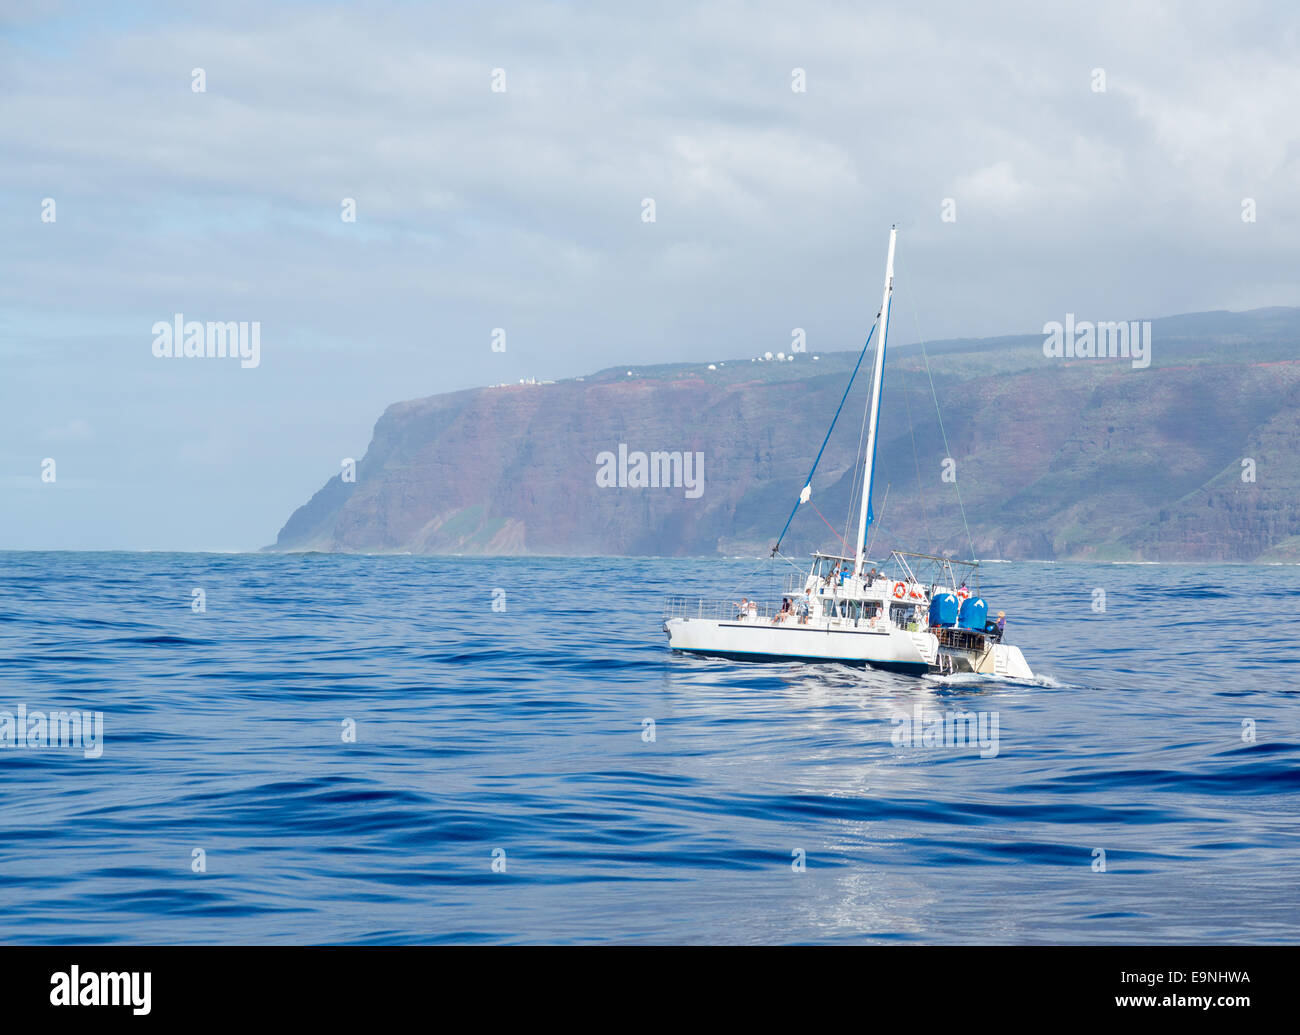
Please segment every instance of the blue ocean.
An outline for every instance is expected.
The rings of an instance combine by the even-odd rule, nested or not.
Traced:
[[[671,655],[660,627],[665,595],[777,597],[788,568],[741,560],[427,558],[407,556],[0,553],[0,727],[13,715],[0,755],[0,941],[15,943],[1190,943],[1300,942],[1300,674],[1294,613],[1299,567],[995,563],[984,566],[982,590],[1038,676],[1031,684],[984,677],[921,678],[835,666],[734,663]],[[32,716],[100,715],[99,740],[86,747],[43,741]],[[920,730],[947,713],[980,714],[997,743],[926,742]],[[34,745],[14,733],[21,710]]]

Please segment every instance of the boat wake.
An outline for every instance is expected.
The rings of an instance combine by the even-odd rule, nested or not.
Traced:
[[[1048,689],[1085,689],[1076,685],[1068,683],[1042,673],[1037,673],[1031,678],[1019,678],[1003,675],[962,672],[950,675],[928,674],[923,677],[925,681],[945,688],[962,689],[975,689],[992,685],[1004,685],[1020,687],[1034,687]]]

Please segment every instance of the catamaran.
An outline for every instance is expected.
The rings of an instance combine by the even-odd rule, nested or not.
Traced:
[[[795,571],[787,581],[781,609],[749,600],[718,602],[670,597],[665,606],[663,628],[674,651],[740,660],[821,662],[860,665],[915,674],[975,673],[1030,680],[1034,676],[1018,647],[1002,641],[1002,622],[989,620],[987,604],[979,592],[979,562],[894,550],[887,565],[867,567],[866,535],[873,521],[873,476],[892,293],[897,227],[890,232],[882,305],[839,406],[841,410],[875,330],[881,329],[873,366],[856,549],[851,556],[815,552],[807,572]],[[830,430],[772,553],[774,557],[800,506],[810,501],[813,476],[830,437]]]

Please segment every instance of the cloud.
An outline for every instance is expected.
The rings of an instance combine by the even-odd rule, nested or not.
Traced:
[[[74,418],[61,425],[49,428],[43,434],[44,439],[55,442],[85,442],[93,438],[93,432],[88,422],[80,418]]]
[[[0,299],[10,317],[0,345],[18,364],[0,392],[16,425],[47,428],[44,386],[55,385],[60,411],[84,414],[97,448],[144,459],[201,415],[256,450],[239,485],[215,484],[229,458],[186,454],[199,493],[242,492],[258,500],[236,518],[250,546],[267,541],[289,507],[344,455],[360,455],[371,423],[389,401],[472,385],[579,374],[608,365],[753,355],[759,342],[786,342],[799,325],[817,350],[856,347],[870,322],[887,226],[900,223],[899,275],[928,338],[1033,330],[1065,311],[1150,314],[1300,302],[1294,275],[1300,229],[1297,21],[1286,7],[1103,3],[1083,9],[941,3],[921,9],[829,3],[671,3],[633,10],[573,4],[272,6],[242,3],[159,5],[125,15],[99,5],[20,6],[0,42],[0,131],[7,159],[0,166]],[[261,321],[264,363],[253,379],[151,364],[147,328],[179,311],[200,319]],[[170,523],[203,546],[206,526],[226,544],[235,533],[212,500]],[[487,344],[492,327],[508,328],[511,351],[494,355]],[[1240,201],[1257,198],[1259,223],[1242,224]],[[92,329],[71,343],[62,326],[70,317]],[[40,222],[43,197],[57,199],[57,223]],[[341,199],[356,199],[358,222],[339,220]],[[163,487],[122,507],[157,508]],[[941,201],[956,198],[958,222],[941,222]],[[191,91],[191,68],[205,69],[207,93]],[[644,197],[656,198],[656,223],[639,219]],[[491,92],[492,69],[506,69],[507,92]],[[805,70],[807,93],[790,90],[792,69]],[[1090,88],[1096,67],[1107,70],[1105,94]]]
[[[1030,187],[1015,176],[1011,163],[1003,160],[959,178],[957,186],[957,194],[966,201],[995,207],[1007,206],[1024,199]]]

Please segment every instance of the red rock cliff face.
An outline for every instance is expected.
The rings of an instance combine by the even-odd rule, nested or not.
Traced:
[[[1236,560],[1300,557],[1300,476],[1294,469],[1300,438],[1300,310],[1272,310],[1155,321],[1152,366],[1142,371],[1121,360],[1055,360],[1043,356],[1039,337],[932,346],[929,359],[943,421],[941,430],[928,375],[916,349],[891,350],[883,405],[873,555],[895,546],[989,557]],[[382,415],[353,485],[334,478],[284,525],[276,549],[512,554],[701,555],[766,552],[779,532],[814,459],[856,356],[837,354],[785,363],[728,362],[712,372],[701,366],[655,368],[627,378],[623,370],[560,383],[474,390],[396,404]],[[813,504],[800,508],[782,552],[835,549],[856,530],[849,520],[868,370],[866,362],[813,482]],[[630,451],[700,454],[704,472],[698,499],[684,486],[600,486],[600,453],[617,453],[621,443]],[[1254,461],[1255,481],[1242,480],[1244,459]]]

